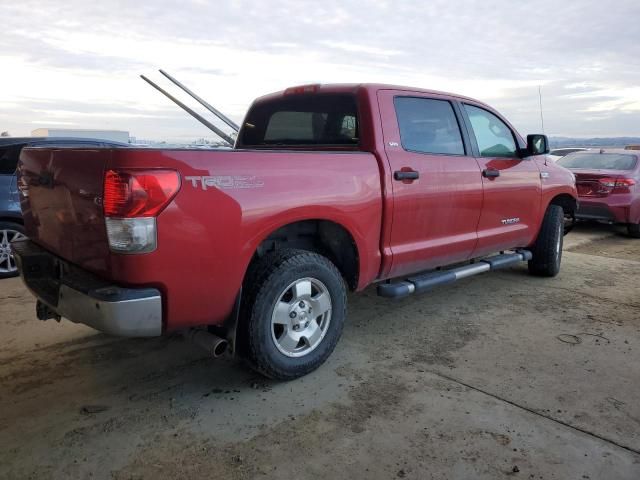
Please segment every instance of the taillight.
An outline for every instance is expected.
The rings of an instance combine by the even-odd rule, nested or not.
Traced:
[[[120,217],[124,218],[143,217],[153,217],[158,215],[171,201],[177,193],[180,187],[180,179],[178,173],[172,170],[108,170],[105,176],[103,201],[104,213],[106,217]]]
[[[630,188],[636,184],[636,182],[634,179],[626,178],[620,178],[616,180],[616,184],[613,191],[615,193],[630,193]]]
[[[598,181],[600,185],[599,193],[630,193],[630,188],[637,183],[635,180],[630,178],[603,178]]]
[[[145,253],[155,250],[157,244],[156,235],[156,217],[166,208],[176,195],[180,187],[180,178],[177,172],[172,170],[108,170],[105,175],[104,185],[103,206],[107,233],[111,250],[118,253]]]

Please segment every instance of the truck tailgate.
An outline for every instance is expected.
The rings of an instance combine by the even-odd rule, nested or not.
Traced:
[[[109,254],[102,204],[104,170],[112,153],[111,149],[65,149],[25,148],[21,154],[19,188],[21,192],[21,203],[27,234],[33,241],[62,258],[77,265],[102,274],[107,268],[106,264]]]

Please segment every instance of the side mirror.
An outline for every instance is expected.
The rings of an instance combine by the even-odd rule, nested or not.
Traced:
[[[549,142],[547,136],[542,134],[531,134],[527,136],[527,154],[530,156],[540,155],[549,153]]]

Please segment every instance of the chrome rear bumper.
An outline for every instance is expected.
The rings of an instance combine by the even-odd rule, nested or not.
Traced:
[[[131,337],[150,337],[162,335],[162,300],[160,292],[153,288],[132,289],[120,287],[104,281],[89,273],[62,260],[28,240],[23,240],[12,243],[13,253],[22,278],[26,286],[38,298],[38,317],[42,319],[63,317],[76,323],[81,323],[108,334]]]

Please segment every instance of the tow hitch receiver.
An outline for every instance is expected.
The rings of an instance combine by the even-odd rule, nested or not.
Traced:
[[[481,273],[502,268],[508,267],[523,261],[527,261],[532,259],[532,253],[527,250],[519,250],[514,253],[502,254],[480,260],[480,261],[448,270],[438,270],[406,278],[406,279],[388,283],[379,284],[377,288],[377,292],[379,296],[390,298],[402,298],[412,294],[430,290],[438,286],[453,283],[458,280]]]

